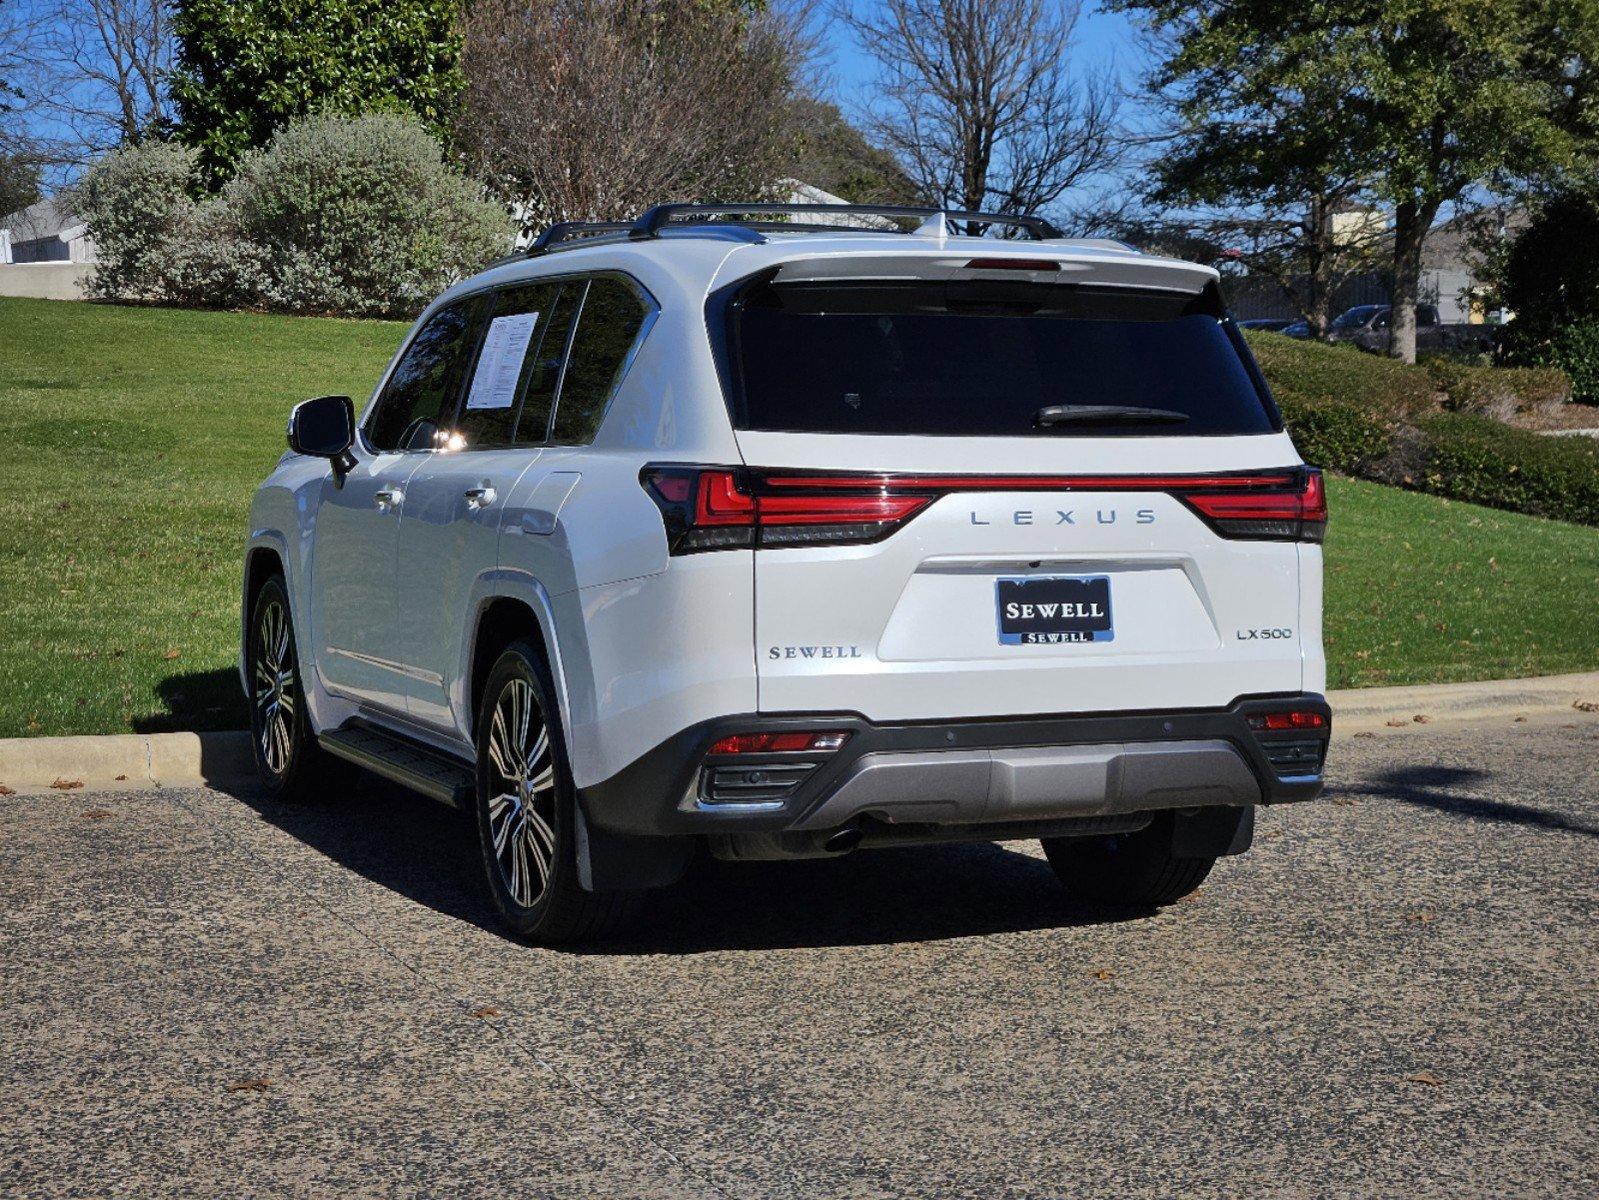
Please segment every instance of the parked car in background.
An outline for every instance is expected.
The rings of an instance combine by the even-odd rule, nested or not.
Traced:
[[[1290,323],[1279,331],[1289,338],[1304,339],[1311,337],[1309,323],[1302,319]]]
[[[1418,354],[1475,354],[1492,352],[1496,327],[1482,324],[1446,324],[1441,321],[1438,307],[1430,304],[1417,304],[1416,309],[1416,346]],[[1350,308],[1334,320],[1329,327],[1328,341],[1348,341],[1372,353],[1387,353],[1391,338],[1391,305],[1367,304]]]
[[[925,209],[663,205],[631,222],[557,226],[518,256],[448,290],[420,316],[358,422],[350,397],[309,399],[290,418],[287,453],[254,496],[244,582],[241,657],[259,776],[274,800],[319,794],[351,763],[472,812],[489,895],[515,935],[547,943],[594,937],[617,921],[630,894],[672,882],[700,848],[736,861],[826,857],[874,846],[1038,838],[1066,891],[1086,900],[1151,908],[1194,890],[1218,858],[1248,849],[1255,805],[1316,797],[1330,730],[1322,639],[1323,478],[1303,463],[1208,267],[1062,236],[1041,219]],[[972,221],[1011,226],[1034,240],[977,239],[953,232]],[[862,210],[912,223],[904,232],[840,227]]]
[[[1295,323],[1291,318],[1255,318],[1237,322],[1240,328],[1259,331],[1282,332],[1289,326]]]

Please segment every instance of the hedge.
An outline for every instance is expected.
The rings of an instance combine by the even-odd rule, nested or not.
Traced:
[[[1540,436],[1468,410],[1488,395],[1500,406],[1513,391],[1515,407],[1554,403],[1566,380],[1559,372],[1449,366],[1415,367],[1353,351],[1265,334],[1249,338],[1303,458],[1319,466],[1384,483],[1502,509],[1590,525],[1599,525],[1599,439]]]

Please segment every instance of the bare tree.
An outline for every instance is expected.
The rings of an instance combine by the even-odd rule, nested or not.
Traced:
[[[40,140],[54,166],[75,168],[121,143],[139,141],[163,129],[170,118],[164,80],[172,58],[170,15],[167,0],[56,0],[53,4],[38,7],[32,49],[33,62],[20,84],[27,94],[29,114],[41,134]]]
[[[929,201],[974,210],[995,208],[1031,214],[1055,207],[1073,189],[1114,165],[1120,156],[1116,91],[1108,75],[1078,77],[1068,63],[1078,14],[1076,0],[881,0],[866,7],[840,0],[837,14],[879,66],[879,98],[865,110],[869,132],[898,155]]]
[[[806,49],[799,22],[774,7],[751,13],[734,4],[684,0],[479,0],[467,10],[463,65],[469,82],[459,136],[475,168],[504,198],[519,206],[526,227],[560,219],[619,219],[663,199],[747,199],[768,193],[784,164],[785,114]]]

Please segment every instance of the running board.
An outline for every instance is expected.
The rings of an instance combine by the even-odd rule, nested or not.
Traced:
[[[354,763],[375,774],[457,808],[469,810],[474,800],[475,782],[472,767],[458,760],[418,746],[404,739],[361,727],[350,727],[321,734],[318,740],[323,749],[336,756]]]

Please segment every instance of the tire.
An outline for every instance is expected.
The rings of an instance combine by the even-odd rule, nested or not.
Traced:
[[[246,652],[251,740],[258,778],[266,793],[275,800],[298,803],[347,794],[357,783],[359,771],[354,765],[323,752],[309,723],[299,669],[289,601],[282,577],[275,575],[265,582],[252,601]]]
[[[1209,874],[1217,859],[1213,856],[1188,857],[1174,854],[1171,850],[1173,819],[1169,813],[1158,815],[1150,825],[1138,832],[1090,838],[1048,838],[1040,840],[1047,857],[1064,889],[1075,898],[1109,905],[1146,908],[1168,905],[1195,891]]]
[[[597,940],[615,931],[630,911],[633,894],[617,892],[590,893],[581,887],[577,873],[575,794],[552,684],[541,652],[528,641],[515,641],[501,654],[488,676],[477,718],[476,820],[485,880],[494,905],[512,935],[529,943],[552,945]]]

